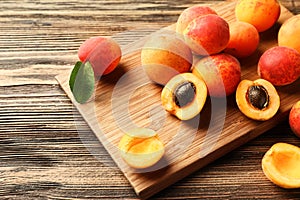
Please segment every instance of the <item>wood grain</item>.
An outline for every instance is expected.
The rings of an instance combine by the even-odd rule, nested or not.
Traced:
[[[142,0],[94,1],[79,0],[75,1],[47,0],[3,0],[0,4],[0,137],[0,199],[133,199],[137,198],[129,183],[112,160],[102,145],[97,142],[96,138],[92,138],[92,132],[60,87],[54,77],[59,74],[69,71],[76,59],[77,49],[82,42],[89,37],[97,35],[114,35],[139,28],[150,32],[175,22],[179,14],[184,8],[198,3],[211,5],[222,1],[178,1],[162,0],[150,2]],[[300,146],[299,139],[294,136],[288,126],[287,120],[280,125],[205,167],[157,194],[152,199],[297,199],[300,194],[300,190],[284,190],[277,187],[268,181],[261,171],[260,162],[263,155],[274,142],[287,142]],[[300,13],[300,2],[295,0],[281,0],[282,4],[295,14]],[[136,37],[118,37],[120,44],[125,45],[148,33],[144,32]],[[82,134],[78,136],[78,128]]]
[[[144,73],[140,61],[140,49],[148,37],[144,37],[133,44],[127,46],[122,50],[129,53],[123,55],[120,66],[116,71],[107,77],[103,77],[98,83],[94,98],[86,104],[79,104],[75,102],[69,89],[68,82],[69,74],[63,74],[57,77],[60,83],[86,121],[129,181],[140,198],[148,198],[161,190],[213,161],[275,126],[286,118],[291,107],[300,98],[298,82],[284,88],[278,88],[282,106],[276,116],[265,122],[258,122],[247,118],[236,108],[234,96],[226,99],[210,99],[201,113],[200,118],[196,118],[187,122],[183,122],[167,114],[160,105],[160,93],[162,88],[150,82]],[[135,126],[142,127],[151,127],[156,130],[166,146],[166,152],[163,160],[151,168],[144,170],[135,170],[128,167],[121,158],[117,146],[119,141],[123,134]],[[293,15],[282,6],[282,13],[277,25],[261,35],[261,42],[256,54],[242,61],[242,79],[257,80],[257,63],[260,56],[265,50],[277,45],[276,38],[279,26]],[[229,22],[235,20],[234,12],[235,2],[212,5],[216,12]],[[174,28],[168,26],[167,29],[161,29],[157,34],[162,34]]]

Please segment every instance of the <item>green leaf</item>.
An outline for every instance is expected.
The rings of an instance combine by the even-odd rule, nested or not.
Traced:
[[[84,103],[90,98],[94,91],[95,84],[94,73],[93,69],[90,63],[88,62],[84,63],[78,62],[75,65],[70,77],[69,84],[72,92],[75,99],[78,103]]]
[[[83,62],[80,61],[76,62],[76,63],[71,73],[69,81],[69,85],[72,92],[73,92],[74,85],[75,81],[78,71],[82,64],[82,63]]]

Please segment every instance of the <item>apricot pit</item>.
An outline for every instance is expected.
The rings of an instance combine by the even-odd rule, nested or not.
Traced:
[[[274,86],[269,82],[263,79],[258,79],[254,81],[246,80],[242,80],[239,84],[236,91],[236,100],[238,107],[243,114],[252,119],[261,121],[265,121],[273,117],[277,112],[279,108],[280,104],[280,99],[278,94]]]

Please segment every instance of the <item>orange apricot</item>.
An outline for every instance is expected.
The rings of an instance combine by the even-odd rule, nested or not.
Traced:
[[[233,22],[229,24],[230,30],[230,39],[228,44],[225,50],[225,52],[230,54],[238,58],[241,58],[249,56],[256,51],[257,48],[259,44],[259,34],[256,28],[251,24],[245,22],[237,21],[238,22]]]
[[[239,0],[235,8],[235,12],[236,18],[240,21],[248,22],[249,23],[253,25],[257,28],[258,32],[262,32],[267,30],[273,26],[277,21],[280,15],[280,5],[277,0]]]
[[[296,49],[300,54],[300,14],[299,14],[292,17],[283,23],[278,33],[278,45],[280,46],[284,46]]]

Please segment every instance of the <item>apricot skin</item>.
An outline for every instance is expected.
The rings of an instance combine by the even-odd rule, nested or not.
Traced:
[[[157,34],[148,39],[143,48],[141,52],[141,63],[146,73],[151,80],[161,85],[165,85],[171,78],[180,73],[189,72],[192,65],[193,59],[192,53],[189,47],[185,44],[183,40],[175,34],[171,34]]]
[[[180,34],[182,34],[184,30],[192,20],[198,17],[209,14],[217,14],[214,10],[209,7],[200,5],[195,5],[193,6],[188,8],[183,11],[182,12],[179,17],[176,23],[176,31]]]
[[[257,48],[259,44],[259,38],[260,40],[259,34],[257,30],[254,26],[250,24],[245,22],[237,21],[238,22],[233,22],[229,24],[230,30],[230,39],[228,44],[224,52],[228,53],[238,58],[242,58],[247,57],[254,53]]]
[[[241,69],[239,61],[234,57],[228,54],[224,53],[219,53],[221,54],[216,54],[211,56],[200,59],[195,65],[193,69],[192,73],[204,80],[207,86],[209,95],[215,97],[223,97],[228,96],[234,93],[241,79]]]
[[[289,124],[291,128],[295,135],[299,137],[300,139],[300,101],[299,101],[295,103],[290,111],[289,116]]]
[[[296,49],[300,54],[300,14],[297,15],[292,17],[283,23],[278,33],[278,45],[280,46],[284,46]]]
[[[80,61],[85,62],[89,61],[91,64],[94,70],[95,75],[98,76],[105,75],[111,73],[118,65],[121,59],[122,55],[121,49],[118,43],[112,39],[110,38],[102,37],[98,36],[100,37],[93,37],[88,39],[84,42],[83,42],[78,51],[78,56],[80,60]]]
[[[242,21],[247,22],[253,25],[257,28],[258,32],[262,32],[267,30],[273,26],[277,21],[279,19],[280,13],[280,9],[281,11],[280,5],[277,0],[239,0],[235,8],[235,14],[238,21]]]
[[[287,85],[292,83],[298,79],[300,75],[300,54],[294,49],[286,47],[281,47],[277,46],[269,49],[260,57],[258,64],[258,74],[260,77],[269,81],[276,86],[280,86]]]
[[[229,27],[228,23],[224,19],[217,15],[211,14],[201,16],[193,20],[186,28],[183,33],[184,38],[187,44],[192,50],[195,54],[204,55],[210,55],[219,53],[225,49],[229,41],[230,36]]]

